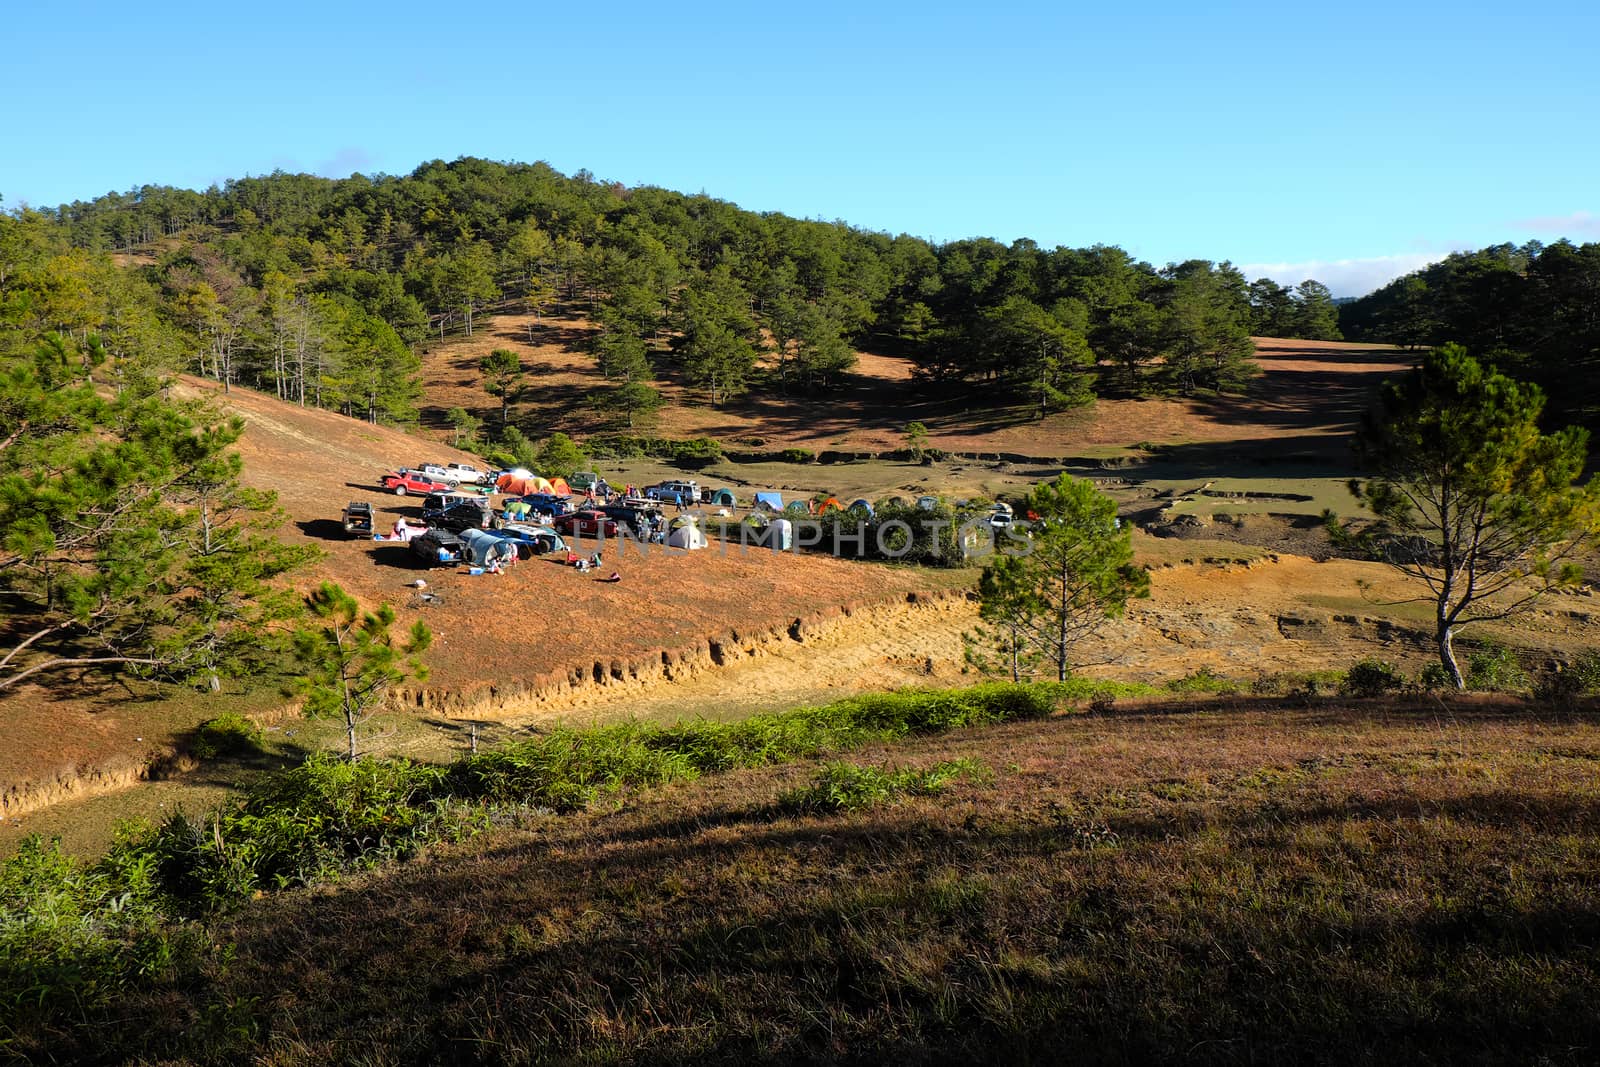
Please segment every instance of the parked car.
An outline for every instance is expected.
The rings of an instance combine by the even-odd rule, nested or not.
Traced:
[[[575,472],[567,480],[569,486],[578,493],[583,493],[604,482],[595,472]]]
[[[664,519],[659,509],[624,505],[613,505],[596,509],[615,521],[625,531],[634,536],[642,536],[646,520],[658,524]]]
[[[989,524],[997,530],[1011,525],[1013,521],[1013,515],[1011,507],[1003,502],[995,504],[988,517]]]
[[[383,488],[403,496],[409,493],[424,494],[451,490],[454,486],[408,471],[402,471],[385,474],[379,481]]]
[[[700,491],[697,483],[693,481],[665,481],[644,490],[644,498],[660,502],[676,504],[680,507],[689,507],[699,503]]]
[[[516,543],[520,557],[525,559],[534,556],[567,550],[567,542],[555,530],[548,527],[519,523],[507,523],[494,532],[494,536]]]
[[[481,484],[491,481],[488,473],[480,470],[471,465],[453,462],[445,464],[445,470],[459,483]]]
[[[347,537],[370,537],[374,532],[374,512],[371,502],[351,501],[344,508],[342,514],[342,525]]]
[[[615,520],[598,510],[586,509],[557,517],[552,525],[559,532],[570,535],[585,534],[597,534],[603,537],[617,537],[620,525]]]
[[[428,477],[445,484],[449,488],[456,488],[460,483],[461,479],[454,474],[450,468],[444,465],[428,463],[406,469],[411,473]]]
[[[468,503],[484,508],[488,506],[486,500],[481,496],[453,491],[431,493],[425,498],[422,508],[422,516],[425,521],[437,517],[449,509],[460,504]]]
[[[477,502],[469,501],[456,504],[429,518],[428,521],[430,528],[442,529],[458,533],[468,529],[488,530],[494,526],[494,514]]]
[[[429,565],[438,565],[458,562],[462,559],[463,545],[461,539],[456,533],[441,529],[431,529],[410,541],[411,549],[421,561]]]
[[[534,493],[514,498],[529,505],[534,512],[553,516],[559,516],[574,510],[573,503],[569,497],[543,493]]]

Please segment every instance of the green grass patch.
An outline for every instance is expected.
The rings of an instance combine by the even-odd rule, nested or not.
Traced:
[[[939,763],[926,769],[890,769],[843,762],[830,763],[817,773],[808,785],[785,792],[778,798],[777,809],[793,814],[812,814],[862,811],[904,796],[934,796],[940,794],[953,781],[981,776],[986,770],[981,763],[968,759],[958,759]]]

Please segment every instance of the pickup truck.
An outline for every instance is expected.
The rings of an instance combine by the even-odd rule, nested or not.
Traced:
[[[425,477],[444,484],[449,488],[455,488],[463,480],[447,466],[436,464],[422,464],[414,467],[406,468],[407,472]]]
[[[445,465],[445,471],[459,483],[481,484],[490,480],[488,473],[466,464],[452,462]]]
[[[454,488],[454,484],[447,484],[408,470],[384,474],[379,482],[383,488],[403,496],[409,493],[419,493],[423,494],[447,491]]]

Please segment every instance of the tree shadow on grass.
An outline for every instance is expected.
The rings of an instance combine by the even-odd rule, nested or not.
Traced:
[[[279,900],[229,929],[240,953],[219,991],[226,997],[264,996],[271,1029],[322,1049],[382,1048],[390,1058],[449,1060],[493,1046],[508,1061],[574,1057],[604,1024],[618,1061],[685,1064],[780,1061],[1052,1062],[1072,1051],[1119,1061],[1182,1057],[1207,1042],[1275,1050],[1274,1059],[1332,1062],[1397,1048],[1535,1058],[1536,1052],[1592,1044],[1600,1026],[1592,1012],[1568,1010],[1586,997],[1600,918],[1565,898],[1514,904],[1509,892],[1465,910],[1434,903],[1401,913],[1355,885],[1341,907],[1314,910],[1288,884],[1258,903],[1200,892],[1232,869],[1211,848],[1185,852],[1184,838],[1216,835],[1216,825],[1122,826],[1119,845],[1086,847],[1071,825],[967,826],[930,809],[773,821],[760,809],[735,806],[692,814],[594,816],[578,831],[402,869],[339,893]],[[1512,962],[1526,956],[1560,964],[1552,983],[1508,988],[1509,975],[1453,986],[1451,1012],[1427,1011],[1433,993],[1404,994],[1413,966],[1442,976],[1480,948]],[[1407,818],[1405,799],[1364,797],[1277,814],[1272,832],[1293,834],[1292,820]],[[1508,820],[1499,848],[1523,840],[1514,807],[1463,796],[1442,818]],[[1141,896],[1141,879],[1174,862],[1173,892],[1154,901]],[[1249,837],[1229,846],[1236,863],[1257,862],[1265,842]],[[341,997],[286,996],[338,975]],[[1326,854],[1305,853],[1319,878],[1338,875]],[[1356,961],[1327,974],[1313,962]]]

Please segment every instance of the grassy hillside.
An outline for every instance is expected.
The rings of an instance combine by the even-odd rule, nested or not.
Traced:
[[[258,1056],[275,1063],[460,1061],[637,1063],[852,1062],[1593,1062],[1600,1034],[1591,994],[1600,976],[1600,797],[1594,786],[1600,739],[1592,714],[1551,715],[1518,703],[1429,703],[1248,702],[1120,709],[984,727],[849,752],[854,773],[810,761],[680,783],[567,816],[534,806],[501,814],[496,832],[329,892],[286,892],[247,907],[217,933],[235,949],[190,983],[145,988],[56,1050],[217,1063]],[[857,788],[873,770],[951,768],[962,772],[897,794]]]
[[[677,438],[711,436],[734,448],[887,451],[905,448],[905,424],[918,420],[929,426],[931,446],[954,451],[993,451],[1045,457],[1113,455],[1142,442],[1176,445],[1228,442],[1236,450],[1283,449],[1271,442],[1292,437],[1294,450],[1318,450],[1352,430],[1373,389],[1385,377],[1409,365],[1409,357],[1391,347],[1258,338],[1257,357],[1263,371],[1246,397],[1100,399],[1090,408],[1038,417],[1035,409],[978,383],[928,384],[914,376],[915,364],[908,359],[860,351],[857,367],[840,377],[839,388],[821,396],[764,392],[716,406],[668,366],[660,383],[666,405],[645,423],[651,433]],[[491,429],[499,425],[500,403],[484,391],[478,361],[494,348],[519,353],[526,375],[512,414],[525,433],[536,438],[557,430],[580,436],[627,429],[625,423],[587,403],[608,386],[589,348],[596,326],[583,315],[556,317],[510,312],[485,319],[473,335],[427,343],[423,359],[424,417],[446,441],[444,413],[458,405],[479,415]]]

